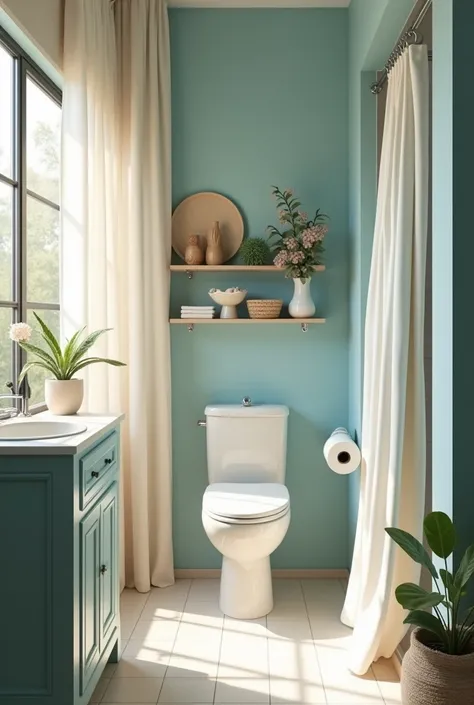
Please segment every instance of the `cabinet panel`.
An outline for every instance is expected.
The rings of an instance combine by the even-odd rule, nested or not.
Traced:
[[[80,624],[81,635],[80,642],[80,652],[81,694],[85,691],[97,665],[100,655],[100,573],[99,569],[100,563],[100,528],[101,508],[99,504],[85,518],[80,525],[80,561],[81,569]]]
[[[80,508],[84,509],[96,499],[98,499],[100,495],[112,481],[111,472],[117,470],[118,450],[118,435],[117,431],[113,431],[108,437],[101,441],[84,455],[79,461],[80,467]]]
[[[100,637],[101,649],[106,646],[116,626],[117,620],[118,605],[117,582],[118,578],[117,549],[117,540],[118,518],[117,484],[114,483],[101,503],[101,564],[100,568],[101,580],[100,620],[101,632]]]

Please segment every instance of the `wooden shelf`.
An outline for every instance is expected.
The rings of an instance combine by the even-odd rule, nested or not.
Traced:
[[[326,323],[326,319],[322,318],[287,318],[265,319],[249,319],[245,318],[229,319],[224,319],[216,318],[212,319],[194,318],[183,319],[181,318],[170,318],[170,325],[186,325],[189,332],[193,332],[195,324],[214,325],[245,325],[249,324],[256,325],[268,324],[272,325],[291,324],[296,324],[300,325],[303,332],[307,332],[309,325]]]
[[[227,271],[232,272],[283,272],[284,270],[273,265],[254,266],[236,265],[199,265],[173,264],[169,266],[171,272],[182,272],[186,273],[190,272],[223,272]],[[319,265],[314,268],[315,272],[325,271],[325,265]]]
[[[185,319],[179,318],[171,318],[169,322],[174,325],[175,324],[187,325],[188,324],[210,324],[214,325],[221,324],[225,325],[248,324],[300,324],[304,323],[311,324],[321,324],[326,322],[325,318],[286,318],[264,319],[249,319],[245,318],[229,319],[225,319],[215,318],[211,319],[201,318],[189,318]]]

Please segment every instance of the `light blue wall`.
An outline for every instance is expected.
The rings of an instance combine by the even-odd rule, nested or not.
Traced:
[[[382,68],[396,41],[414,5],[414,0],[352,0],[349,10],[349,131],[350,164],[349,209],[351,259],[350,280],[350,388],[349,409],[350,429],[360,440],[362,424],[363,363],[365,312],[369,278],[376,203],[377,142],[376,113],[377,99],[370,93],[370,86],[376,77],[376,71]],[[350,476],[348,503],[349,547],[351,551],[354,542],[359,494],[359,471]]]
[[[308,210],[320,206],[331,215],[331,230],[327,240],[327,271],[313,278],[312,289],[321,314],[328,322],[303,334],[297,326],[197,327],[191,335],[181,326],[172,329],[174,520],[175,565],[180,568],[219,566],[220,556],[211,546],[201,526],[201,499],[207,483],[205,431],[195,426],[208,402],[239,402],[246,394],[256,401],[285,403],[290,407],[287,479],[292,505],[291,527],[284,542],[274,555],[273,565],[282,568],[344,567],[348,566],[347,478],[329,472],[322,457],[322,444],[333,429],[348,422],[348,248],[347,219],[348,157],[347,10],[181,10],[170,10],[173,114],[173,204],[195,191],[216,190],[234,199],[244,216],[247,234],[261,236],[267,224],[275,221],[274,203],[270,196],[270,185],[293,186]],[[248,287],[251,295],[278,296],[289,302],[292,284],[279,275],[226,276],[198,275],[191,281],[175,273],[172,286],[172,308],[176,314],[181,303],[208,303],[206,292],[212,286],[236,285]]]

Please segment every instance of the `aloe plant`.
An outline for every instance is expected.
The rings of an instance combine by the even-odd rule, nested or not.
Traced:
[[[424,533],[428,544],[432,552],[444,561],[444,568],[437,570],[428,552],[422,544],[409,533],[397,528],[385,528],[386,533],[415,561],[428,569],[436,587],[436,591],[430,592],[413,583],[403,583],[397,587],[395,593],[397,601],[409,612],[403,623],[419,626],[429,632],[433,638],[431,646],[450,655],[461,655],[472,651],[472,642],[474,638],[474,607],[462,610],[461,605],[462,599],[466,594],[466,588],[474,572],[474,544],[466,550],[457,570],[453,575],[448,569],[448,561],[454,550],[457,540],[455,528],[450,518],[444,512],[432,512],[424,519]]]
[[[29,355],[38,358],[29,361],[24,366],[19,377],[20,383],[33,367],[40,367],[50,372],[52,376],[58,380],[70,380],[81,370],[89,365],[97,363],[104,363],[116,366],[125,366],[122,362],[112,359],[97,357],[85,357],[99,337],[112,329],[101,329],[85,336],[85,328],[75,332],[62,349],[56,337],[44,321],[35,313],[33,314],[40,326],[40,334],[48,349],[41,348],[28,342],[31,336],[31,328],[25,323],[13,324],[10,328],[10,337],[18,343]]]

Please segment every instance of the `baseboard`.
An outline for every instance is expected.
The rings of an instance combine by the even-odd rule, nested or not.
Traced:
[[[180,579],[213,578],[220,578],[221,573],[221,569],[175,569],[174,573],[176,579]]]
[[[346,569],[273,569],[272,576],[276,578],[303,579],[348,579],[350,572]],[[219,578],[221,573],[221,569],[175,569],[175,579]]]
[[[401,678],[402,666],[402,662],[404,654],[403,651],[400,646],[399,646],[392,656],[392,662],[396,672],[397,672],[398,677]]]

